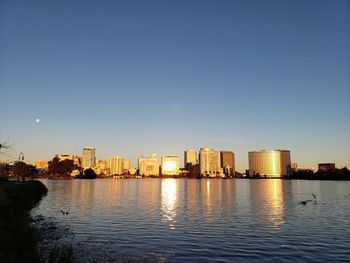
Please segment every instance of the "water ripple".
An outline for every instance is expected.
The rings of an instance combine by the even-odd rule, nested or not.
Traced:
[[[289,181],[285,180],[200,180],[150,179],[146,180],[80,180],[58,181],[43,180],[49,190],[49,194],[33,212],[33,216],[38,215],[53,218],[62,225],[67,225],[72,234],[71,240],[74,250],[74,257],[77,262],[242,262],[323,262],[327,261],[348,262],[350,255],[350,198],[344,198],[350,191],[350,182]],[[317,193],[318,201],[304,206],[298,203],[308,198],[311,193]],[[69,215],[61,215],[60,210],[69,211]]]

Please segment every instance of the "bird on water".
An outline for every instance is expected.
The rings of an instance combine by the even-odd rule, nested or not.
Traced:
[[[316,194],[312,193],[311,193],[314,198],[314,200],[304,200],[299,202],[299,204],[305,205],[309,202],[315,201],[313,202],[316,203],[316,198],[317,198]]]

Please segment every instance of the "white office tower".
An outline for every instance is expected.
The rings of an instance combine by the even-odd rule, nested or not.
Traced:
[[[95,163],[96,159],[95,154],[95,148],[93,147],[84,147],[83,149],[82,166],[85,169],[91,168],[95,167]]]
[[[219,168],[218,152],[215,150],[207,148],[201,148],[199,152],[199,167],[201,176],[214,177],[218,175],[220,173]]]
[[[139,174],[143,176],[158,176],[159,174],[159,166],[156,154],[152,154],[151,157],[149,157],[141,156],[138,160],[138,162]]]
[[[109,170],[109,174],[114,175],[119,175],[123,174],[124,170],[124,161],[123,157],[119,156],[112,156],[114,157],[109,157],[107,162],[107,166]]]

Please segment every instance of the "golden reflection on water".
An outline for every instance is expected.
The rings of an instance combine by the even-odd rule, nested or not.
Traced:
[[[76,195],[75,199],[80,200],[80,205],[78,209],[79,213],[80,216],[84,217],[88,217],[91,213],[91,208],[90,210],[91,202],[94,202],[95,186],[94,182],[88,181],[82,181],[75,185],[78,188],[73,192],[77,194]]]
[[[170,229],[175,229],[176,225],[176,210],[178,198],[177,196],[178,194],[178,180],[174,179],[164,179],[161,183],[161,204],[162,222],[165,222],[169,224]]]
[[[212,212],[211,214],[212,208],[212,198],[211,185],[211,181],[208,179],[207,178],[205,186],[206,185],[205,191],[202,191],[202,199],[204,203],[203,210],[203,212],[205,216],[207,219],[211,219],[212,217]]]
[[[136,179],[134,180],[137,184],[137,189],[136,193],[137,197],[137,205],[141,208],[150,210],[150,211],[147,212],[150,214],[156,212],[149,209],[149,207],[156,207],[158,206],[159,198],[159,191],[160,191],[159,187],[160,187],[158,182],[157,179],[152,179],[140,180]]]
[[[198,180],[194,179],[189,179],[184,181],[184,204],[186,208],[185,210],[187,215],[190,220],[192,220],[195,218],[199,204],[198,206],[198,202],[200,189],[198,184]]]
[[[221,184],[220,197],[220,206],[224,208],[224,207],[228,207],[231,209],[221,209],[221,214],[224,219],[228,222],[230,222],[235,219],[236,207],[236,201],[237,203],[236,194],[236,180],[222,180]]]
[[[141,211],[145,211],[145,213],[153,219],[160,210],[156,211],[156,207],[160,207],[161,221],[169,226],[170,230],[178,227],[176,216],[180,212],[176,210],[183,205],[187,208],[188,219],[195,221],[199,213],[206,221],[211,222],[224,218],[230,221],[237,209],[236,204],[238,198],[240,202],[250,202],[253,213],[258,212],[257,217],[252,220],[257,220],[261,223],[275,229],[279,229],[285,222],[285,214],[283,186],[283,181],[279,179],[257,180],[252,180],[248,182],[248,187],[244,192],[236,193],[236,188],[235,181],[229,180],[191,180],[185,181],[182,185],[180,180],[176,179],[172,179],[152,180],[144,180],[132,181],[134,184],[126,184],[125,181],[117,180],[109,180],[107,185],[101,181],[92,182],[90,181],[80,181],[71,187],[71,194],[75,200],[80,200],[74,210],[80,217],[88,217],[99,212],[91,209],[91,204],[96,203],[100,204],[98,209],[102,211],[106,209],[118,210],[123,208],[127,202],[132,202]],[[247,200],[244,195],[247,189],[251,198]],[[59,204],[64,210],[68,209],[63,204]],[[182,187],[186,187],[186,191],[181,192]],[[230,209],[218,209],[222,207],[230,207]]]
[[[250,200],[252,212],[257,216],[253,219],[266,226],[278,230],[285,222],[284,192],[283,191],[283,180],[279,179],[268,179],[264,180],[250,180]]]
[[[266,207],[267,215],[266,213],[266,218],[269,222],[273,229],[274,228],[279,229],[280,226],[285,223],[284,216],[284,212],[283,193],[282,182],[284,182],[280,179],[269,179],[271,180],[266,180],[266,184],[264,188],[265,189],[266,205],[269,207]]]
[[[202,210],[201,212],[203,216],[206,220],[210,222],[215,220],[215,217],[219,215],[215,212],[217,208],[221,201],[221,180],[211,179],[205,179],[201,180],[201,187],[200,198],[202,203],[201,208],[202,206]]]

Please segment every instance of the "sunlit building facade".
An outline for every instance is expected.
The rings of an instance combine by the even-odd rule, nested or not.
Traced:
[[[58,158],[59,158],[60,161],[68,160],[72,160],[74,159],[74,155],[65,153],[59,153],[54,156]]]
[[[124,161],[123,157],[119,156],[112,156],[114,157],[109,157],[107,163],[108,171],[109,169],[109,174],[114,175],[119,175],[123,174],[124,170],[124,169],[123,165]]]
[[[179,165],[180,161],[178,156],[163,156],[161,159],[161,167],[162,175],[179,175],[180,171],[179,169],[180,169]]]
[[[82,166],[85,169],[91,168],[95,167],[96,158],[95,157],[95,148],[93,147],[84,147],[83,149]]]
[[[128,171],[129,174],[131,175],[135,175],[137,173],[137,169],[135,168],[130,168]]]
[[[185,151],[184,152],[184,168],[188,169],[188,168],[193,166],[197,164],[197,154],[195,150],[190,149]]]
[[[64,153],[59,153],[54,156],[56,157],[61,161],[67,160],[71,160],[77,165],[81,165],[80,160],[80,158],[78,156],[70,154]]]
[[[323,172],[332,171],[336,169],[335,163],[321,163],[319,164],[318,165],[318,171]]]
[[[95,162],[97,163],[96,164],[94,169],[95,173],[99,175],[103,174],[107,174],[109,170],[107,166],[107,161],[99,160]]]
[[[152,154],[151,157],[149,157],[141,156],[138,160],[138,164],[139,174],[145,176],[158,176],[159,174],[159,166],[156,154]]]
[[[123,164],[123,173],[128,173],[131,167],[130,166],[130,160],[128,159],[124,159]]]
[[[265,150],[260,151],[253,151],[248,153],[249,165],[249,176],[256,176],[258,175],[263,177],[274,178],[278,178],[288,176],[290,172],[291,168],[291,156],[289,150],[275,150],[271,151]]]
[[[48,167],[48,161],[38,161],[36,162],[35,163],[35,167],[41,169],[47,169]]]
[[[225,175],[229,175],[231,176],[235,174],[235,156],[233,152],[231,151],[220,151],[220,166],[223,170],[225,174]]]
[[[106,170],[107,168],[107,161],[99,160],[96,162],[96,167],[100,168],[102,170]]]
[[[220,173],[219,167],[218,152],[215,150],[207,148],[201,148],[199,152],[199,165],[200,175],[203,176],[215,177],[216,176]]]

